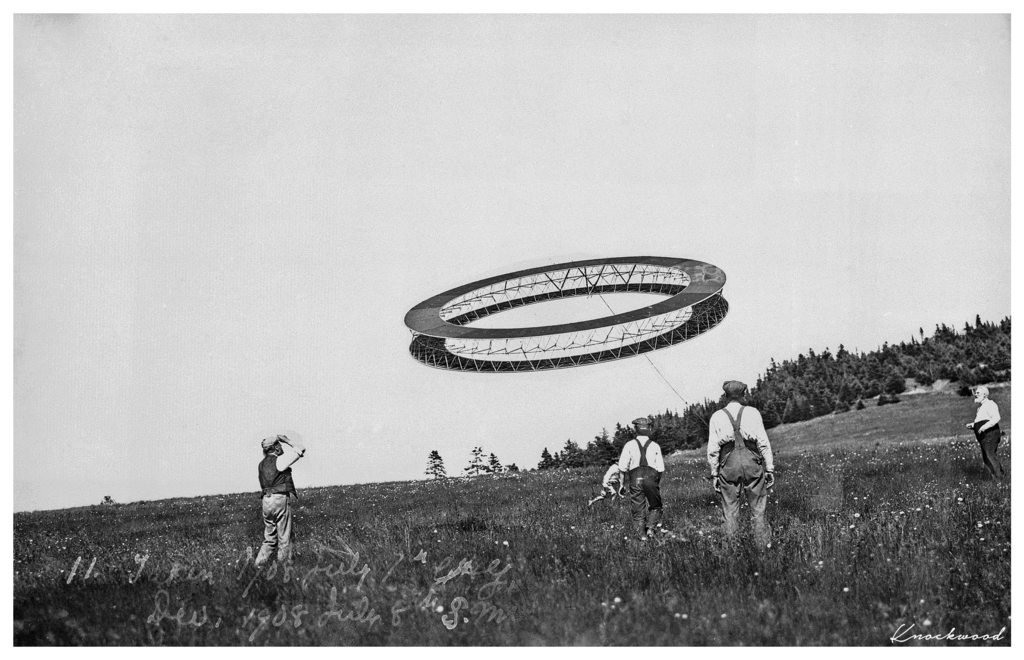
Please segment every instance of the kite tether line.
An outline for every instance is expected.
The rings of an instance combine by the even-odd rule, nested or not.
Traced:
[[[647,360],[650,365],[666,384],[676,395],[685,406],[687,402],[671,383],[644,352],[643,357]],[[599,292],[598,296],[612,314],[615,315],[616,313]]]

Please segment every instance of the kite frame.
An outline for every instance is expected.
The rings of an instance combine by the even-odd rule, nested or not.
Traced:
[[[722,293],[726,279],[724,271],[709,263],[683,258],[639,256],[574,261],[516,271],[475,281],[428,298],[408,311],[404,322],[414,336],[409,351],[414,358],[429,366],[450,370],[486,372],[527,371],[570,367],[629,357],[691,339],[719,324],[729,309]],[[600,318],[562,324],[521,328],[482,328],[466,325],[476,320],[508,309],[553,299],[613,292],[659,293],[668,296],[655,304]],[[644,337],[628,344],[594,340],[574,354],[545,358],[541,340],[607,329],[607,336]],[[502,341],[520,346],[513,355],[501,347]],[[459,353],[451,351],[451,345],[476,347]],[[528,351],[521,346],[533,340],[538,343]]]

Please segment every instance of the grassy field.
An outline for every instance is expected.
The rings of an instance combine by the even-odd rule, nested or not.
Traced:
[[[970,399],[937,393],[907,396],[899,403],[773,429],[778,481],[768,508],[775,541],[769,550],[757,549],[747,535],[729,544],[719,534],[720,517],[699,451],[671,457],[663,485],[668,533],[646,545],[627,538],[628,507],[604,501],[587,508],[603,469],[519,474],[446,482],[404,482],[302,490],[295,517],[298,557],[289,570],[252,568],[250,557],[262,534],[256,493],[18,514],[14,518],[14,640],[16,644],[167,645],[890,645],[894,633],[999,635],[999,641],[914,641],[910,644],[1005,645],[1010,642],[1010,483],[987,480],[975,440],[962,427],[975,411]],[[1009,430],[1009,387],[992,391]],[[1002,445],[999,454],[1009,468],[1009,446]]]

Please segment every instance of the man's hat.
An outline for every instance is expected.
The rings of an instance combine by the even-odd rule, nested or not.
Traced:
[[[651,420],[647,417],[640,417],[633,420],[632,423],[634,426],[639,427],[650,428],[651,424]]]
[[[274,444],[278,442],[278,436],[274,436],[272,437],[268,437],[263,439],[261,443],[262,449],[266,451],[271,448]]]
[[[734,380],[730,380],[723,383],[723,389],[726,395],[732,398],[737,398],[741,397],[747,393],[747,384]]]

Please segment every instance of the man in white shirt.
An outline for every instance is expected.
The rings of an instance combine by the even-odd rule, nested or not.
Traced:
[[[765,513],[769,490],[774,484],[773,454],[759,411],[752,407],[744,405],[748,389],[744,383],[730,380],[724,383],[722,387],[729,402],[710,417],[707,458],[715,491],[720,495],[724,519],[724,528],[727,535],[734,535],[738,527],[738,512],[744,496],[750,505],[754,530],[759,542],[770,546],[770,529],[765,519]]]
[[[999,425],[1000,416],[997,404],[989,398],[989,389],[984,385],[974,388],[974,401],[978,406],[975,421],[965,426],[974,431],[981,448],[984,463],[994,478],[1000,479],[1004,476],[1004,472],[996,453],[998,445],[1001,439],[1001,433]]]
[[[633,421],[637,435],[635,440],[628,441],[622,450],[618,464],[618,471],[628,474],[630,486],[631,515],[641,540],[645,540],[660,526],[663,505],[660,493],[660,480],[665,468],[660,446],[650,438],[651,428],[651,421],[644,416]]]
[[[263,567],[276,549],[278,562],[291,561],[291,547],[292,519],[289,498],[296,495],[291,473],[291,466],[304,455],[306,450],[302,443],[291,439],[285,435],[277,435],[262,439],[261,446],[265,456],[258,466],[258,475],[262,493],[262,510],[265,527],[264,541],[254,563],[255,568]]]

